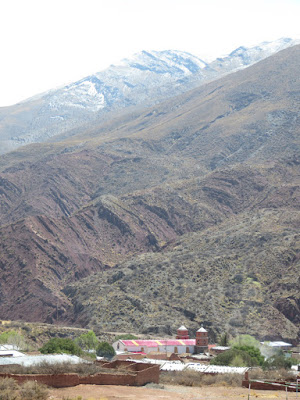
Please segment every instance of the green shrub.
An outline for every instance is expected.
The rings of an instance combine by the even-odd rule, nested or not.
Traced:
[[[100,342],[96,349],[96,352],[97,356],[102,357],[104,357],[110,359],[116,355],[114,348],[108,343],[106,342]]]
[[[52,338],[45,344],[40,348],[40,352],[44,354],[64,353],[68,354],[77,355],[81,355],[82,351],[80,347],[74,342],[71,339],[67,338]]]

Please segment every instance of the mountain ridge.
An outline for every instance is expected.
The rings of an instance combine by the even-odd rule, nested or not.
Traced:
[[[124,59],[119,66],[114,66],[57,89],[54,89],[10,107],[0,109],[0,123],[1,153],[6,152],[23,145],[30,143],[47,141],[52,137],[89,124],[95,120],[111,118],[122,109],[151,106],[166,98],[177,95],[211,80],[215,80],[225,74],[250,65],[286,47],[291,46],[298,42],[291,39],[281,39],[275,42],[264,44],[242,51],[232,52],[229,56],[217,59],[208,65],[197,57],[181,51],[141,52],[129,59]]]

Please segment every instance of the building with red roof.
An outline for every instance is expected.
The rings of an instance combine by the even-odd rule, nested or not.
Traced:
[[[203,328],[197,331],[197,335],[196,339],[189,339],[188,330],[182,325],[177,331],[176,339],[140,340],[139,339],[133,340],[119,340],[113,344],[115,351],[119,352],[142,353],[147,354],[151,352],[172,353],[180,354],[189,353],[195,353],[196,346],[198,343],[198,353],[201,345],[203,351],[207,350],[208,340],[207,335],[207,331]]]

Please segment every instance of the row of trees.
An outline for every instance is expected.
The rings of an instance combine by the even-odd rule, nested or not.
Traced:
[[[96,354],[100,357],[111,358],[116,354],[112,346],[106,342],[100,342],[93,331],[90,331],[81,335],[74,340],[67,338],[52,338],[39,349],[43,354],[66,353],[80,356],[87,354],[92,357]],[[13,330],[9,330],[0,334],[0,344],[8,344],[12,345],[17,349],[26,350],[27,346],[25,338],[20,332]],[[128,334],[116,336],[115,340],[124,339],[138,339],[135,335]]]
[[[283,351],[276,351],[267,358],[266,358],[261,354],[269,352],[269,348],[263,346],[253,337],[249,335],[240,335],[230,341],[227,333],[221,336],[219,343],[224,346],[230,346],[230,349],[220,354],[211,361],[211,364],[218,365],[224,365],[240,367],[245,366],[251,367],[254,366],[259,366],[265,369],[291,368],[292,364],[297,364],[297,360],[286,356]]]
[[[40,348],[41,354],[46,354],[63,353],[81,356],[84,354],[91,356],[96,353],[100,357],[104,357],[110,359],[116,354],[113,348],[109,343],[105,342],[100,342],[93,331],[89,331],[88,333],[81,335],[73,341],[72,339],[68,338],[52,338]]]

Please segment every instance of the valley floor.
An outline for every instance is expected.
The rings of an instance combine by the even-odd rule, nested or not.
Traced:
[[[152,399],[171,400],[222,400],[226,399],[235,400],[248,399],[248,389],[244,388],[228,387],[195,387],[173,386],[164,385],[164,390],[145,387],[104,386],[90,385],[80,385],[76,387],[59,389],[50,389],[50,400],[60,400],[64,398],[71,398],[77,399],[77,396],[81,396],[83,400],[113,400],[117,399],[136,400],[148,400]],[[286,393],[279,391],[269,391],[251,390],[250,400],[259,399],[266,399],[287,400]],[[288,400],[296,399],[296,393],[288,393]]]

